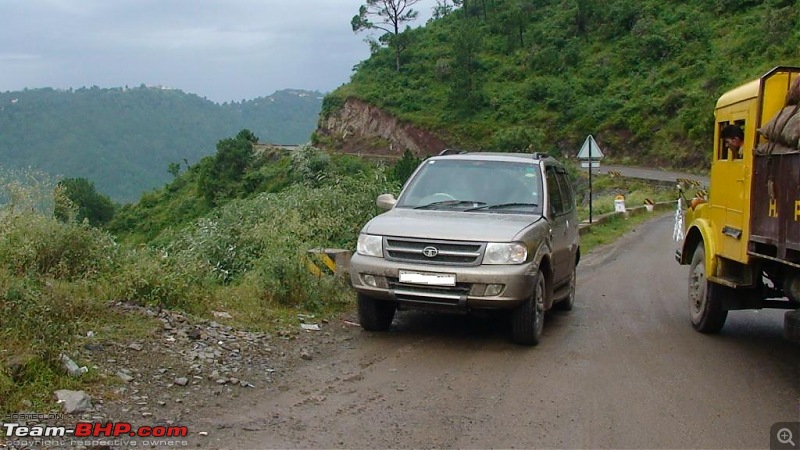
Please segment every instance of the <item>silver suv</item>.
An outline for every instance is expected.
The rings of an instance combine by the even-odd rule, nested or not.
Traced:
[[[483,309],[511,309],[511,328],[513,341],[534,346],[541,338],[545,312],[552,307],[569,310],[573,308],[576,280],[576,266],[580,258],[578,220],[572,188],[567,172],[555,159],[540,154],[462,153],[436,156],[423,161],[405,185],[397,200],[390,194],[381,194],[377,200],[378,206],[388,210],[369,221],[360,232],[356,251],[350,263],[351,282],[357,293],[359,319],[364,330],[381,331],[390,327],[397,309],[422,309],[463,313]]]

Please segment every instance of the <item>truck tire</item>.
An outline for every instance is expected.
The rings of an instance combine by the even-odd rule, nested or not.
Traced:
[[[708,281],[705,272],[705,257],[704,244],[701,240],[693,255],[690,268],[688,287],[688,299],[691,322],[695,330],[704,333],[715,333],[720,331],[724,325],[728,312],[722,308],[722,293],[724,287]]]
[[[786,339],[792,342],[800,344],[800,310],[792,310],[786,312],[784,318],[784,334]]]
[[[360,324],[363,329],[369,331],[386,331],[391,326],[396,310],[396,306],[393,302],[374,299],[362,293],[357,293],[357,299],[358,315]]]
[[[538,271],[534,279],[534,289],[530,298],[513,310],[512,315],[512,339],[515,343],[534,346],[538,344],[541,338],[543,330],[545,297],[545,278],[541,271]]]

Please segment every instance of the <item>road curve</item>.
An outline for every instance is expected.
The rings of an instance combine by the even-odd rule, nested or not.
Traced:
[[[673,171],[669,171],[651,168],[629,166],[617,165],[609,165],[601,163],[599,168],[593,169],[593,173],[606,174],[610,171],[615,171],[626,177],[668,182],[675,182],[679,179],[687,179],[696,181],[704,186],[708,187],[709,183],[709,176],[691,174]],[[581,169],[587,172],[588,169]]]
[[[769,448],[769,426],[778,421],[800,420],[800,350],[782,338],[782,312],[772,310],[732,312],[720,335],[702,335],[689,326],[686,298],[687,267],[675,263],[671,215],[665,215],[638,227],[613,245],[596,250],[581,261],[575,310],[548,314],[542,344],[532,348],[510,344],[505,320],[498,317],[483,318],[402,312],[389,333],[369,333],[348,325],[332,324],[327,328],[333,344],[327,352],[290,370],[274,384],[260,387],[236,404],[204,410],[197,427],[212,430],[202,447],[239,448]]]

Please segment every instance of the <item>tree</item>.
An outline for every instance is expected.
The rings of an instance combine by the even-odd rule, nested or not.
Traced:
[[[392,177],[401,184],[404,184],[419,165],[421,161],[421,159],[413,154],[410,150],[406,149],[401,159],[395,163],[391,170]]]
[[[179,175],[180,171],[180,164],[175,162],[171,162],[168,166],[168,171],[173,177],[177,177]]]
[[[100,226],[105,224],[113,218],[115,211],[115,206],[109,197],[96,191],[94,183],[85,178],[66,178],[59,182],[56,188],[60,194],[56,197],[62,199],[56,203],[54,214],[59,220],[68,221],[73,216],[78,221],[87,220],[91,226]]]
[[[433,19],[440,19],[445,17],[452,13],[455,8],[457,0],[455,0],[453,5],[448,4],[448,0],[436,0],[436,4],[433,8]]]
[[[451,105],[462,112],[473,110],[478,107],[482,101],[481,85],[478,73],[479,66],[478,57],[482,44],[482,37],[480,31],[475,23],[475,19],[466,19],[461,22],[452,34],[452,45],[453,75],[449,93]]]
[[[220,140],[217,145],[217,153],[212,157],[206,158],[201,162],[200,175],[198,182],[198,188],[210,205],[217,205],[219,200],[232,198],[240,193],[242,180],[254,154],[254,144],[258,142],[258,138],[248,129],[242,129],[236,137]]]
[[[410,8],[421,0],[367,0],[365,5],[361,5],[358,15],[354,16],[351,21],[351,25],[354,32],[377,29],[387,33],[379,39],[395,50],[396,69],[399,73],[401,65],[400,57],[407,44],[401,37],[401,25],[417,18],[418,12]],[[377,23],[371,22],[370,17],[376,17],[381,20]]]

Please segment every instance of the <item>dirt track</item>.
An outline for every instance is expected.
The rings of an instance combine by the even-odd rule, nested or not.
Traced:
[[[586,256],[580,266],[576,309],[569,313],[548,314],[543,341],[537,348],[526,348],[509,343],[504,320],[401,312],[390,333],[368,333],[342,322],[328,325],[330,345],[310,361],[301,361],[270,384],[251,391],[237,403],[200,410],[191,427],[210,431],[195,442],[205,448],[665,448],[768,448],[769,428],[776,421],[800,420],[800,349],[782,339],[782,310],[732,312],[720,336],[700,335],[689,326],[685,299],[687,268],[674,262],[671,215],[645,224],[613,246]]]

